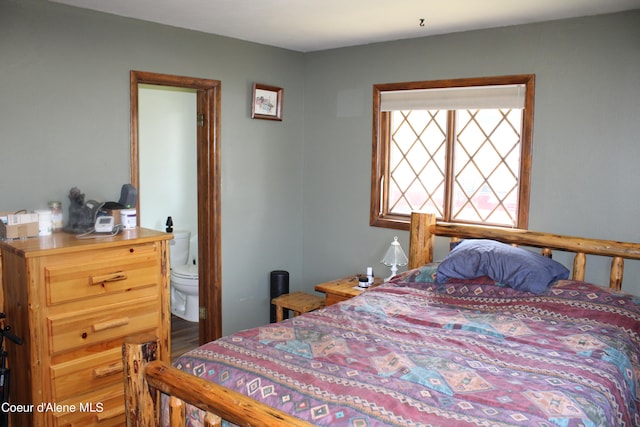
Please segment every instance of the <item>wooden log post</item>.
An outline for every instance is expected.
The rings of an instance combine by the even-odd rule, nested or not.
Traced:
[[[186,412],[186,406],[184,401],[173,396],[172,395],[169,399],[170,426],[181,426],[185,424]]]
[[[584,281],[586,269],[586,254],[582,252],[579,252],[575,254],[573,265],[573,277],[572,275],[573,280]]]
[[[409,260],[408,269],[416,268],[429,263],[433,262],[433,247],[435,236],[432,232],[431,227],[436,225],[436,216],[432,214],[421,214],[417,212],[412,212],[411,217],[409,251]]]
[[[158,425],[158,415],[155,403],[158,398],[157,393],[149,388],[145,375],[145,367],[148,362],[156,360],[158,355],[158,339],[154,336],[146,334],[126,337],[123,342],[123,356],[125,403],[125,414],[128,427],[154,427]]]
[[[222,425],[222,420],[219,416],[215,415],[210,412],[205,413],[204,422],[204,426],[207,427],[221,427]]]
[[[610,284],[610,288],[615,290],[620,291],[622,287],[623,274],[624,270],[624,258],[620,257],[613,257],[611,263]]]

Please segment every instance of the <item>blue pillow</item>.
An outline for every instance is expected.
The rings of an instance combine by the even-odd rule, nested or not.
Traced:
[[[569,270],[561,264],[551,259],[530,251],[492,240],[472,239],[463,241],[455,247],[439,265],[436,274],[436,282],[444,283],[451,279],[470,279],[483,276],[487,276],[496,281],[507,285],[515,289],[539,294],[543,292],[555,281],[568,278]]]

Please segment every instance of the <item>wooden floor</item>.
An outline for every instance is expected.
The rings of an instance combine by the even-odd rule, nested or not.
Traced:
[[[194,348],[198,347],[199,335],[199,324],[195,322],[190,322],[173,315],[171,317],[171,359],[172,361],[182,354]]]

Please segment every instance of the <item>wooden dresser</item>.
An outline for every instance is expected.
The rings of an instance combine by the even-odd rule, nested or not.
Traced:
[[[11,372],[10,399],[12,404],[28,405],[9,414],[12,426],[98,425],[103,426],[122,425],[124,420],[123,376],[121,358],[122,338],[127,335],[146,332],[154,334],[160,338],[159,358],[168,363],[170,358],[170,317],[168,241],[173,235],[145,229],[127,230],[116,237],[84,239],[65,233],[55,233],[50,236],[0,243],[1,278],[3,287],[3,309],[13,333],[25,341],[21,347],[5,340]]]

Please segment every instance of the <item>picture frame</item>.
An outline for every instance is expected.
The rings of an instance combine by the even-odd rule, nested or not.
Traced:
[[[283,89],[279,87],[256,83],[253,84],[252,109],[252,119],[258,119],[282,121],[282,111]]]

